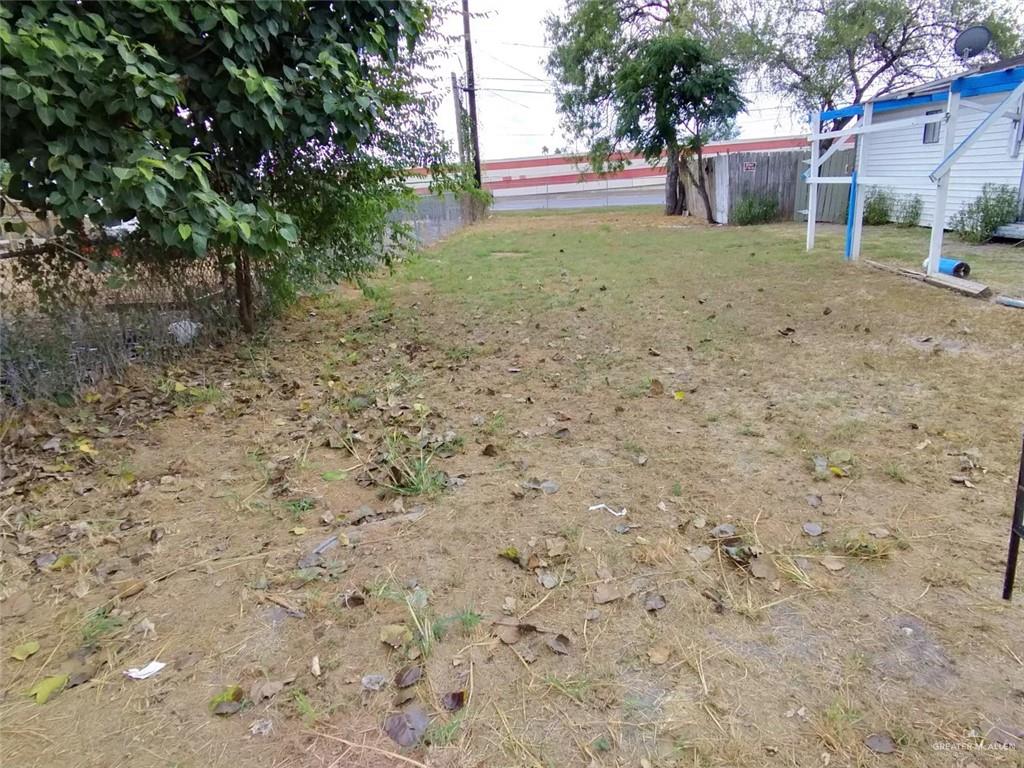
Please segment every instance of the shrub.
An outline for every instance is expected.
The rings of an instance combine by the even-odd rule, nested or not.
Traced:
[[[893,197],[887,189],[874,188],[868,194],[865,201],[863,216],[863,223],[870,225],[883,225],[892,220]]]
[[[1008,185],[985,184],[982,189],[982,194],[972,202],[963,207],[951,220],[951,226],[963,240],[975,243],[982,243],[988,241],[999,227],[1015,221],[1019,212],[1016,189]]]
[[[912,195],[914,196],[897,198],[894,202],[893,219],[898,227],[902,227],[907,228],[916,226],[919,224],[923,208],[923,201],[920,195]]]
[[[748,195],[742,197],[738,200],[733,212],[733,218],[736,224],[743,226],[757,224],[768,223],[778,219],[778,202],[772,198],[760,195]]]

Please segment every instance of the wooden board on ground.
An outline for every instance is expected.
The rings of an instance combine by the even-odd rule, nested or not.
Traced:
[[[919,280],[924,280],[926,276],[925,273],[910,269],[882,263],[866,259],[863,261],[869,266],[873,268],[901,275]]]
[[[865,263],[873,268],[898,274],[918,280],[922,280],[928,284],[946,288],[974,298],[987,298],[992,294],[988,286],[977,282],[944,274],[930,276],[922,272],[865,259]]]
[[[991,292],[988,286],[977,282],[943,274],[925,276],[924,281],[929,284],[934,285],[952,290],[974,298],[986,298],[990,296]]]

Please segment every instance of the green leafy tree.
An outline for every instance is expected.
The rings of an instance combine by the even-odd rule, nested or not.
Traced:
[[[122,0],[118,2],[29,0],[0,4],[0,95],[3,110],[0,143],[7,168],[3,192],[42,215],[51,212],[59,218],[66,241],[54,244],[53,255],[73,261],[82,257],[77,247],[86,221],[138,219],[141,257],[166,261],[201,256],[212,250],[235,274],[241,322],[250,331],[254,324],[252,260],[271,270],[295,250],[301,237],[295,219],[282,208],[266,175],[269,169],[301,167],[304,148],[320,145],[351,161],[373,153],[373,137],[382,117],[395,108],[394,84],[378,75],[393,68],[426,30],[430,13],[423,3],[380,0],[335,3],[294,0],[190,0]]]
[[[548,37],[553,47],[546,66],[556,83],[556,99],[566,130],[589,143],[591,164],[600,171],[622,165],[616,152],[625,146],[653,163],[667,161],[665,214],[680,214],[687,205],[682,180],[687,176],[698,190],[709,220],[714,220],[703,159],[703,148],[710,139],[733,134],[735,117],[743,108],[737,76],[710,39],[700,39],[701,29],[710,31],[717,14],[715,5],[633,0],[570,0],[564,15],[547,18]]]
[[[723,0],[728,10],[722,34],[749,73],[806,112],[860,103],[866,99],[959,71],[966,66],[954,58],[953,43],[956,33],[973,24],[985,24],[993,33],[993,43],[986,55],[970,63],[1020,54],[1024,49],[1020,4],[1009,0],[802,0]]]
[[[707,43],[675,27],[692,17],[672,11],[680,6],[672,4],[644,6],[640,3],[618,0],[574,0],[565,17],[548,18],[548,34],[553,46],[547,68],[556,81],[556,98],[567,130],[587,140],[591,148],[591,162],[598,170],[617,165],[617,151],[624,146],[655,163],[666,157],[666,214],[680,214],[686,204],[681,177],[688,177],[697,189],[709,221],[714,220],[703,159],[703,148],[713,136],[732,133],[735,117],[744,107],[736,74]]]

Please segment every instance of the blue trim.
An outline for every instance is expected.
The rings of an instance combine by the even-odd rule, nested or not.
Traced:
[[[938,102],[945,102],[949,99],[946,91],[936,93],[899,99],[892,99],[874,102],[873,111],[875,114],[885,112]]]
[[[998,71],[961,77],[951,82],[949,90],[967,97],[1011,91],[1024,81],[1024,66],[1017,66]],[[926,95],[887,99],[873,102],[873,109],[875,113],[897,110],[937,102],[945,102],[948,98],[948,90]],[[863,105],[852,105],[847,107],[821,112],[819,116],[821,121],[863,115]]]
[[[1020,82],[1024,81],[1024,67],[1015,67],[1004,70],[959,78],[951,83],[951,91],[959,93],[964,97],[986,93],[993,93],[1002,91],[1013,90]]]
[[[857,181],[857,172],[855,169],[851,175],[850,194],[848,208],[848,215],[844,259],[848,261],[852,260],[852,253],[854,220],[856,211]]]
[[[863,109],[862,105],[852,105],[847,107],[843,108],[826,111],[820,113],[820,120],[829,120],[846,117],[863,115]]]

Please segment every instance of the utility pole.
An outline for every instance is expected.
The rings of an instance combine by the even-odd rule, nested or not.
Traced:
[[[466,126],[461,97],[461,91],[458,84],[456,73],[451,72],[452,92],[454,101],[457,133],[457,141],[460,163],[463,164],[467,163],[467,155],[465,145],[465,139],[464,135]]]
[[[467,83],[471,150],[473,155],[474,175],[477,188],[482,188],[482,180],[476,108],[475,83],[470,30],[470,18],[468,0],[462,0],[464,37],[467,77]]]

